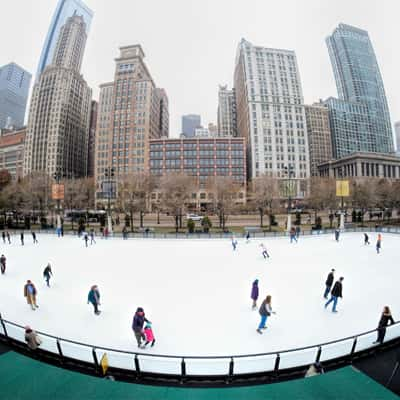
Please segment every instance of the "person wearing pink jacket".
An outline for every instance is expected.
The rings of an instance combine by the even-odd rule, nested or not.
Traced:
[[[145,341],[144,346],[145,347],[150,343],[151,343],[151,347],[153,347],[155,342],[154,333],[153,335],[152,326],[150,322],[146,323],[144,330],[144,334],[146,339],[146,343]]]

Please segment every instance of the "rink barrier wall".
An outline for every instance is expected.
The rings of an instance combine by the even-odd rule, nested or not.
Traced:
[[[280,376],[289,376],[291,372],[300,370],[304,375],[304,369],[315,362],[322,362],[325,368],[330,365],[350,363],[364,353],[376,352],[387,345],[400,344],[400,321],[386,328],[385,340],[383,345],[373,344],[377,337],[378,328],[355,335],[324,343],[298,348],[266,353],[249,354],[245,355],[215,356],[164,355],[141,352],[124,351],[106,347],[96,346],[62,338],[42,332],[36,331],[42,342],[38,350],[28,350],[28,355],[41,359],[41,354],[46,361],[51,359],[62,366],[72,366],[84,372],[88,370],[97,375],[102,375],[100,361],[103,355],[107,354],[110,371],[122,377],[131,377],[137,380],[143,375],[152,376],[173,377],[181,383],[185,380],[193,378],[199,378],[212,380],[218,378],[222,379],[227,383],[236,379],[263,374],[271,375],[276,378]],[[3,319],[0,313],[0,338],[12,345],[21,348],[27,348],[24,338],[25,330],[23,326]]]
[[[198,232],[194,233],[177,233],[135,232],[128,232],[126,238],[127,239],[210,239],[229,239],[233,236],[237,238],[244,238],[247,233],[239,234],[233,232],[219,233],[202,233]],[[375,232],[400,234],[400,227],[384,227],[378,226],[374,228],[370,227],[347,227],[343,230],[340,231],[343,233],[354,233]],[[260,231],[249,231],[251,239],[252,238],[289,237],[289,233],[285,231],[275,232],[263,231],[259,228]],[[310,230],[302,230],[299,236],[317,236],[321,235],[334,234],[335,230],[334,228],[332,229]],[[119,232],[112,232],[107,238],[103,237],[96,232],[95,237],[105,240],[116,238],[120,239],[124,236]],[[58,235],[55,230],[35,230],[37,233]],[[63,236],[78,236],[78,231],[66,231]],[[19,231],[10,231],[11,233],[16,235],[20,233]],[[27,233],[25,237],[29,237]]]

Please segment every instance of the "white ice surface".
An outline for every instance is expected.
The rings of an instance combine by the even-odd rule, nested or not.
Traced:
[[[398,259],[400,235],[383,234],[382,251],[378,256],[374,246],[377,234],[371,234],[371,246],[364,246],[362,233],[342,233],[340,242],[336,243],[332,235],[301,237],[298,244],[290,244],[287,238],[254,239],[248,244],[240,238],[237,251],[233,253],[230,239],[201,240],[170,240],[138,239],[125,241],[118,239],[103,240],[98,237],[96,245],[85,248],[83,240],[76,237],[58,238],[52,235],[38,235],[39,244],[34,246],[28,232],[25,236],[26,245],[22,247],[16,235],[11,246],[0,244],[0,252],[7,256],[7,275],[0,275],[0,311],[3,318],[53,335],[94,345],[129,351],[138,351],[131,327],[133,314],[138,306],[144,307],[147,318],[152,321],[156,342],[155,347],[142,351],[155,354],[201,356],[224,356],[261,353],[312,345],[342,338],[376,328],[383,306],[390,305],[395,319],[400,315],[400,296],[399,292],[400,270]],[[278,313],[267,320],[268,329],[260,336],[256,331],[259,320],[259,313],[251,310],[250,290],[254,278],[259,278],[260,300],[268,294],[272,295],[272,307]],[[336,269],[336,277],[344,276],[343,299],[339,299],[337,315],[324,308],[323,292],[326,276],[332,267]],[[39,310],[32,311],[23,296],[23,287],[28,278],[37,286]],[[92,284],[98,284],[101,295],[101,316],[95,316],[91,305],[86,305],[88,292]],[[50,289],[46,287],[41,273],[49,261],[54,271]],[[260,242],[264,242],[272,258],[265,261],[261,254]],[[322,357],[335,354],[336,350],[327,348]],[[197,370],[201,365],[192,361],[188,369]],[[65,351],[69,353],[76,351],[72,345],[65,345]],[[251,367],[243,364],[234,368],[246,370]],[[300,359],[308,359],[309,355],[299,354]],[[292,366],[292,361],[285,359],[284,363]]]

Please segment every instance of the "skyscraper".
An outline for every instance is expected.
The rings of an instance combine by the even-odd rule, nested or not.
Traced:
[[[68,18],[75,15],[82,17],[85,23],[85,27],[86,35],[88,35],[93,16],[93,12],[80,0],[59,0],[49,28],[41,54],[36,76],[36,81],[38,80],[41,74],[47,66],[53,62],[54,54],[58,39],[58,37],[62,27],[66,24]]]
[[[396,150],[397,154],[400,154],[400,121],[399,121],[395,123],[395,127],[396,143]]]
[[[95,139],[97,127],[98,109],[99,105],[97,101],[93,100],[91,101],[90,118],[89,132],[88,141],[88,154],[87,163],[88,167],[87,174],[88,177],[94,177],[95,149]]]
[[[226,85],[219,87],[218,100],[218,135],[224,137],[230,136],[234,137],[237,136],[236,115],[236,104],[235,89],[229,90]]]
[[[115,69],[114,81],[100,86],[100,95],[96,138],[95,177],[97,189],[97,199],[104,198],[104,193],[100,193],[101,185],[107,168],[114,168],[116,178],[122,175],[148,171],[149,167],[149,141],[164,136],[168,136],[169,129],[168,99],[164,89],[157,88],[144,61],[144,53],[140,45],[120,47],[120,55],[115,60],[116,64]]]
[[[193,114],[190,114],[182,116],[182,135],[183,133],[185,137],[194,137],[195,133],[195,129],[201,127],[201,119],[200,115]]]
[[[52,62],[40,76],[33,89],[26,138],[26,148],[24,158],[24,175],[37,171],[44,171],[51,175],[56,172],[69,177],[82,177],[87,175],[88,144],[91,100],[91,90],[80,73],[80,69],[86,40],[86,24],[83,17],[75,15],[69,18],[60,31]]]
[[[245,137],[247,145],[249,178],[253,178],[265,173],[287,180],[288,176],[287,171],[291,171],[290,176],[297,187],[290,189],[293,194],[300,197],[305,195],[306,187],[305,180],[310,176],[309,167],[309,154],[306,127],[306,120],[301,86],[295,53],[293,51],[267,48],[255,46],[243,38],[238,47],[234,80],[234,86],[236,94],[238,136]]]
[[[383,82],[377,61],[368,32],[345,24],[340,24],[326,40],[335,78],[339,99],[330,98],[326,102],[330,112],[334,157],[339,158],[356,151],[390,153],[394,151],[392,131],[389,112]]]
[[[24,125],[24,121],[26,106],[29,90],[31,78],[31,74],[13,62],[0,68],[0,130],[10,124],[18,129]]]

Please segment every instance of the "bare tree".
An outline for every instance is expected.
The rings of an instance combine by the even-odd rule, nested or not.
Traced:
[[[373,207],[378,206],[378,199],[376,191],[377,180],[373,178],[359,178],[351,181],[350,192],[350,201],[353,208],[357,208],[361,210],[361,220],[363,223],[364,214],[367,210]]]
[[[314,211],[314,223],[315,225],[318,217],[318,212],[329,208],[330,209],[335,208],[337,201],[335,190],[336,184],[334,179],[330,178],[316,177],[312,177],[310,180],[310,186],[309,184],[310,191],[307,200],[308,207]]]
[[[253,202],[259,213],[260,217],[260,227],[263,228],[263,218],[266,213],[271,217],[273,208],[273,203],[279,199],[279,189],[278,180],[274,177],[268,174],[264,174],[252,180],[252,198]],[[269,229],[271,229],[271,219],[269,217]]]
[[[175,173],[170,173],[161,177],[159,186],[162,196],[162,202],[163,208],[173,216],[175,220],[175,227],[177,233],[178,231],[182,217],[183,211],[189,202],[192,193],[196,186],[194,178],[185,174]]]
[[[229,214],[233,212],[236,206],[237,195],[240,190],[239,184],[238,184],[230,177],[221,176],[217,176],[210,179],[208,183],[208,189],[212,194],[213,199],[214,207],[218,214],[220,227],[225,230],[227,220]]]
[[[119,178],[117,196],[117,207],[127,215],[129,215],[131,230],[133,233],[133,216],[135,212],[139,212],[140,218],[140,227],[143,228],[143,217],[148,208],[151,193],[154,187],[154,181],[150,175],[142,172],[136,173],[127,174]]]

